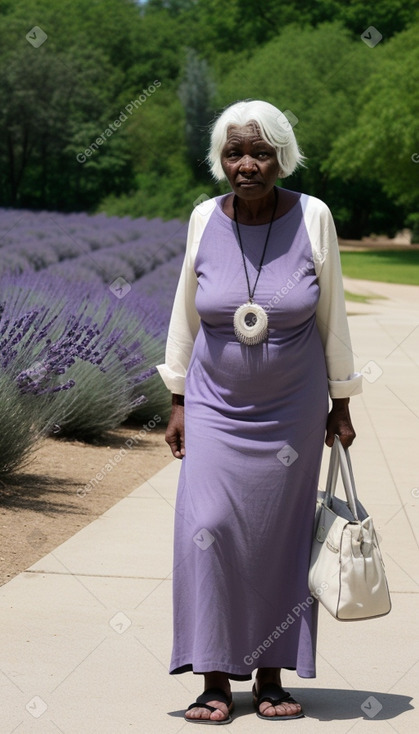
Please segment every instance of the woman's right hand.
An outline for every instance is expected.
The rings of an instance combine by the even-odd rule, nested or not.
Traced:
[[[169,445],[173,455],[176,458],[181,459],[185,456],[184,437],[184,396],[178,395],[172,395],[172,409],[165,435],[165,440]]]

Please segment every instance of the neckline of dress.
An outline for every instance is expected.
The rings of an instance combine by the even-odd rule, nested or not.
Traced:
[[[234,223],[234,219],[230,218],[223,210],[222,205],[222,201],[233,192],[228,192],[228,193],[220,195],[215,198],[217,205],[217,207],[222,217],[232,223]],[[283,222],[295,209],[301,202],[301,198],[303,194],[299,192],[292,192],[295,193],[299,193],[299,197],[293,206],[284,214],[277,218],[273,220],[272,227],[278,222]],[[269,227],[269,222],[262,224],[245,224],[240,222],[240,227],[247,227],[253,229],[260,227]]]

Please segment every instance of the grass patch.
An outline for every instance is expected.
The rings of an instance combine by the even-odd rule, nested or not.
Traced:
[[[356,279],[415,285],[419,285],[419,250],[404,250],[400,251],[392,250],[377,250],[373,252],[368,251],[358,252],[341,252],[342,269],[344,276]]]
[[[385,296],[374,294],[366,295],[356,294],[349,291],[345,290],[345,300],[348,301],[364,303],[369,303],[373,300],[388,300]]]
[[[345,295],[345,300],[348,301],[354,302],[369,303],[371,298],[370,296],[361,295],[359,294],[355,294],[346,290],[344,291]]]

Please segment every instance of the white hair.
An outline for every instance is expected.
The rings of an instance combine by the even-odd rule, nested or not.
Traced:
[[[221,153],[227,139],[227,131],[230,125],[246,126],[251,121],[257,124],[265,141],[275,148],[280,169],[279,177],[283,178],[292,174],[299,164],[303,164],[305,158],[298,146],[292,126],[285,114],[268,102],[257,100],[247,100],[235,103],[227,107],[213,124],[211,131],[211,142],[207,160],[210,166],[211,173],[216,180],[220,181],[226,178],[221,163]]]

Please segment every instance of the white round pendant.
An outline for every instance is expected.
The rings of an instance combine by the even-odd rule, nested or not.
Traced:
[[[268,334],[268,316],[265,310],[259,304],[249,302],[238,307],[234,315],[234,331],[237,338],[241,343],[250,346],[258,344],[265,340]]]

